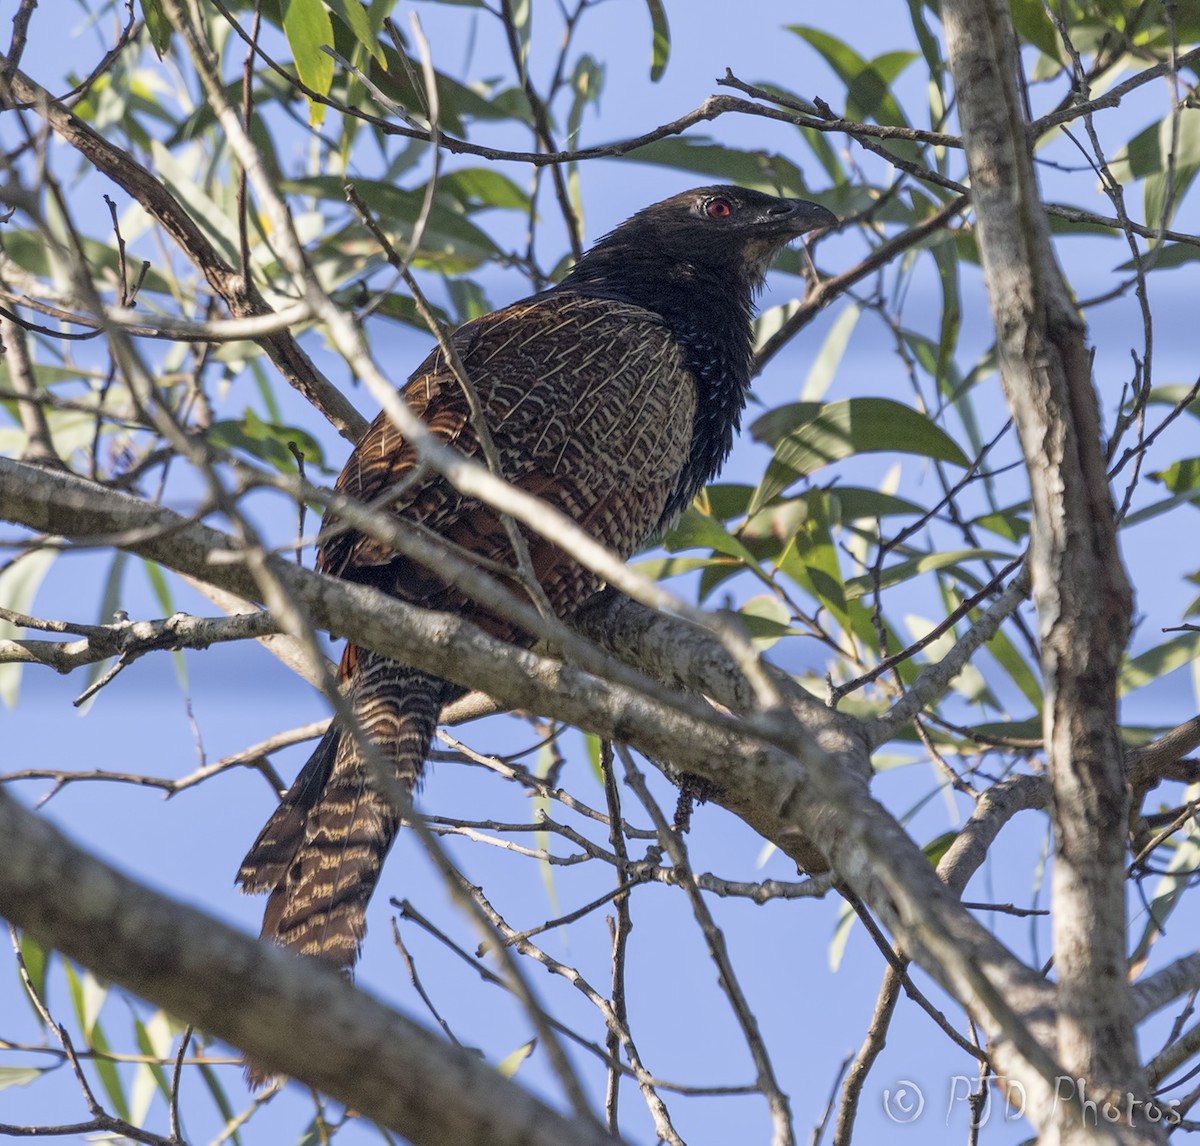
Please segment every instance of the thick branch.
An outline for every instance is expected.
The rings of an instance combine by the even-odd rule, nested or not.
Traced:
[[[948,0],[943,6],[949,58],[960,110],[985,278],[995,321],[1001,376],[1030,474],[1033,508],[1031,566],[1046,685],[1045,741],[1050,753],[1056,852],[1054,878],[1056,970],[1059,978],[1058,1050],[1071,1076],[1086,1078],[1089,1092],[1112,1096],[1116,1107],[1125,1112],[1116,1095],[1145,1093],[1135,1045],[1125,957],[1124,861],[1125,789],[1116,715],[1117,668],[1128,637],[1131,595],[1116,545],[1114,512],[1106,478],[1099,413],[1081,319],[1055,258],[1046,214],[1040,202],[1017,77],[1020,65],[1008,5],[1001,0]],[[1160,1133],[1145,1121],[1122,1129],[1125,1142],[1161,1141]],[[1077,1118],[1059,1113],[1057,1128],[1065,1142],[1087,1133]]]
[[[199,911],[174,902],[133,881],[73,845],[48,822],[30,812],[0,788],[0,913],[46,946],[58,950],[179,1017],[231,1043],[264,1067],[303,1079],[407,1139],[430,1146],[600,1146],[617,1142],[599,1130],[573,1122],[554,1112],[471,1054],[422,1028],[312,960],[300,960],[271,945],[257,942]]]

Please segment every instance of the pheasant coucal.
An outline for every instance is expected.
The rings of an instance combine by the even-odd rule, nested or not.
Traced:
[[[712,186],[686,192],[644,209],[600,240],[556,287],[465,324],[452,337],[476,391],[507,480],[562,510],[624,559],[667,527],[719,470],[731,448],[750,382],[752,299],[776,250],[807,231],[837,223],[822,206],[729,186]],[[394,807],[373,787],[355,741],[334,722],[251,848],[237,877],[245,892],[269,892],[262,934],[287,948],[346,971],[353,966],[365,931],[365,910],[400,820]],[[391,493],[388,512],[490,562],[515,566],[507,534],[496,511],[460,494],[437,473],[420,471],[417,452],[382,413],[359,442],[336,483],[339,492],[368,504]],[[340,662],[339,682],[362,727],[396,777],[412,789],[420,779],[442,706],[464,691],[453,684],[349,643]],[[413,604],[463,615],[502,639],[528,644],[530,637],[384,545],[355,531],[332,532],[337,517],[327,513],[317,563],[321,571],[381,589]],[[401,395],[437,437],[468,456],[481,454],[463,388],[439,351],[433,352],[409,379]],[[602,586],[598,578],[549,542],[526,532],[532,563],[553,610],[567,618]]]

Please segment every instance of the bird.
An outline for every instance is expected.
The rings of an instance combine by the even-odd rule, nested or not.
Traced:
[[[642,209],[596,242],[555,286],[458,327],[450,337],[478,399],[505,480],[557,507],[624,560],[665,531],[723,466],[739,427],[751,377],[753,303],[776,251],[806,232],[836,225],[836,216],[819,204],[734,186],[708,186],[687,191]],[[351,975],[365,935],[366,908],[401,820],[398,810],[374,785],[356,740],[334,720],[244,858],[236,879],[245,893],[268,893],[261,935],[291,951]],[[511,543],[501,516],[422,465],[417,450],[382,412],[359,440],[336,483],[337,492],[368,505],[381,499],[400,525],[419,529],[490,565],[516,567]],[[413,791],[421,779],[441,709],[464,690],[445,680],[348,642],[338,668],[339,687],[366,736],[395,779]],[[466,617],[499,639],[529,646],[533,638],[405,556],[340,522],[330,510],[318,535],[318,571],[378,588],[409,603]],[[438,440],[472,458],[483,454],[463,385],[439,348],[411,374],[399,394]],[[550,542],[523,530],[534,570],[553,612],[566,620],[603,587],[600,579]]]

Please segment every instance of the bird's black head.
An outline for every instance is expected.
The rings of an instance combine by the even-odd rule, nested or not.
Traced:
[[[697,414],[689,457],[659,524],[665,527],[693,498],[699,487],[714,477],[730,451],[746,399],[752,368],[752,301],[773,255],[791,240],[816,228],[836,225],[838,219],[824,207],[803,200],[780,198],[733,186],[712,186],[690,190],[642,210],[594,244],[556,289],[630,303],[660,315],[682,351],[697,384]]]
[[[621,298],[664,314],[671,321],[675,308],[691,294],[710,295],[715,291],[747,313],[753,293],[761,286],[768,264],[776,252],[794,238],[814,229],[837,224],[836,217],[822,206],[802,200],[781,198],[734,186],[717,185],[690,190],[643,209],[602,238],[580,259],[560,288]]]

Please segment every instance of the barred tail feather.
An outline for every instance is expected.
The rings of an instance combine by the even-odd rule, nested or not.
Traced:
[[[261,934],[286,948],[347,972],[353,967],[365,932],[365,911],[401,819],[389,799],[373,785],[355,740],[332,725],[244,860],[237,880],[247,892],[270,891]],[[439,679],[365,651],[349,648],[343,660],[346,694],[363,729],[393,776],[411,790],[420,778],[444,699],[452,686]]]

